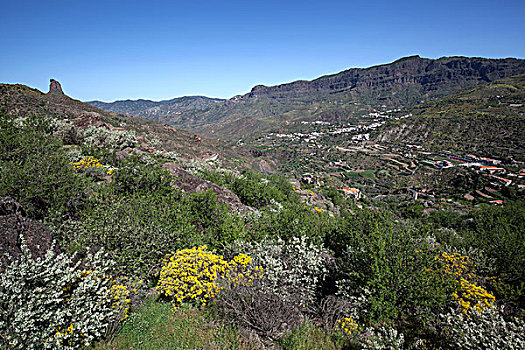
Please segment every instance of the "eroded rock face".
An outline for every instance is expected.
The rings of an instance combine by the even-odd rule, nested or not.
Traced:
[[[61,84],[57,81],[53,79],[50,79],[50,83],[49,90],[48,94],[59,95],[65,95],[62,89]]]
[[[204,180],[189,173],[184,170],[176,163],[171,162],[164,164],[163,169],[167,170],[175,179],[175,187],[187,192],[204,192],[210,189],[216,194],[219,202],[227,205],[234,210],[243,213],[254,210],[252,208],[243,204],[235,193],[228,189],[217,185],[211,182]]]
[[[0,272],[3,266],[9,265],[8,255],[16,259],[21,255],[21,245],[22,241],[21,237],[23,236],[27,245],[32,253],[33,258],[43,258],[53,243],[53,236],[40,222],[23,217],[26,214],[20,204],[10,197],[1,197],[0,202]],[[53,247],[57,253],[59,252],[58,245]]]

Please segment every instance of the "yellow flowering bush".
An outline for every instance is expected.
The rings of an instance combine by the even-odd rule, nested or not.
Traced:
[[[95,158],[92,156],[84,156],[80,161],[76,162],[72,162],[70,163],[78,172],[82,172],[89,169],[102,169],[107,167],[101,164],[99,159]],[[110,168],[104,172],[108,175],[112,175],[115,169],[113,168]]]
[[[92,156],[84,156],[83,159],[77,162],[71,162],[71,165],[77,170],[82,171],[86,169],[91,168],[103,167],[103,166],[100,162],[100,160],[95,158]]]
[[[256,278],[262,277],[262,269],[258,267],[251,269],[248,267],[251,262],[251,258],[244,254],[239,254],[229,261],[224,260],[223,256],[207,251],[207,246],[203,246],[180,250],[173,254],[167,254],[163,261],[163,265],[161,269],[157,289],[162,295],[172,300],[174,309],[178,308],[184,301],[193,300],[199,302],[203,305],[206,305],[207,301],[215,297],[222,288],[219,283],[219,279],[224,279],[230,282],[247,284],[252,282]]]
[[[111,286],[110,291],[111,298],[113,302],[112,308],[119,311],[119,322],[121,322],[128,318],[131,305],[131,296],[138,294],[138,289],[142,284],[142,280],[137,280],[132,278],[124,277],[120,278],[118,282],[114,280],[109,276],[114,282]]]
[[[358,324],[354,321],[352,317],[345,317],[343,318],[338,320],[334,329],[336,331],[340,331],[344,334],[348,336],[350,336],[354,334],[354,333],[358,328]]]
[[[467,256],[463,256],[457,253],[450,254],[446,252],[443,252],[440,257],[443,263],[442,271],[457,281],[457,285],[456,289],[452,294],[452,298],[458,305],[461,311],[465,313],[470,309],[474,308],[479,312],[486,308],[489,308],[493,306],[495,302],[495,296],[482,287],[468,280],[474,280],[478,278],[474,273],[470,271],[471,262]]]

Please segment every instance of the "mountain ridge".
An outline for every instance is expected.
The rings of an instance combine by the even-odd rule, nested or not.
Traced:
[[[317,118],[323,120],[346,118],[357,113],[364,109],[371,109],[379,105],[386,105],[393,108],[412,106],[478,85],[484,84],[515,75],[525,73],[525,60],[513,58],[495,59],[462,56],[442,57],[438,59],[422,58],[417,55],[400,58],[390,63],[364,68],[352,68],[336,73],[322,76],[312,80],[301,80],[273,86],[256,85],[245,95],[237,95],[227,100],[205,98],[194,104],[184,103],[182,99],[171,103],[149,105],[141,109],[128,108],[128,114],[166,122],[196,132],[223,138],[235,142],[244,135],[275,128],[294,119],[302,118],[306,120]]]

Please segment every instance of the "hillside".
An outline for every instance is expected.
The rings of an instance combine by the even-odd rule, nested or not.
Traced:
[[[470,153],[478,153],[487,157],[502,158],[508,161],[515,160],[521,162],[525,162],[525,74],[510,78],[500,80],[439,99],[410,109],[412,116],[404,119],[390,122],[378,135],[377,141],[405,144],[418,144],[429,150],[437,152],[447,150],[465,154]]]
[[[214,106],[219,105],[226,101],[222,99],[210,98],[203,96],[183,96],[185,97],[175,98],[170,100],[158,101],[145,100],[141,99],[137,100],[132,100],[116,101],[111,103],[107,103],[98,101],[88,101],[86,103],[107,111],[118,113],[127,114],[167,122],[177,122],[182,118],[184,114],[191,113],[195,111],[202,112],[206,111]]]
[[[394,128],[424,112],[492,110],[498,101],[505,105],[494,116],[505,121],[515,115],[517,122],[499,126],[512,128],[511,147],[520,148],[521,116],[521,76],[493,83],[412,109],[413,116],[406,110],[382,107],[346,121],[291,120],[286,130],[253,136],[229,150],[219,141],[205,139],[163,123],[100,110],[65,96],[58,81],[51,81],[49,94],[20,85],[0,85],[0,233],[0,274],[0,349],[166,349],[176,347],[188,349],[276,349],[291,350],[396,348],[454,350],[476,342],[498,349],[520,349],[525,342],[524,293],[525,172],[515,159],[488,159],[470,155],[431,151],[432,145],[406,145],[403,140],[377,141],[374,137]],[[249,166],[273,163],[280,172],[273,174],[254,172]],[[518,114],[510,114],[505,108],[518,108]]]
[[[236,141],[246,135],[283,126],[294,120],[310,120],[319,119],[327,121],[335,121],[346,120],[383,105],[389,108],[408,107],[472,87],[525,72],[525,61],[516,59],[493,59],[458,57],[446,57],[438,59],[428,59],[417,56],[403,58],[391,63],[367,68],[353,68],[336,74],[323,76],[311,81],[299,81],[270,87],[259,85],[254,87],[250,93],[240,96],[236,96],[226,101],[204,99],[199,105],[191,103],[185,105],[186,109],[179,107],[180,102],[126,101],[118,101],[111,105],[104,105],[95,101],[90,103],[111,110],[117,106],[131,114],[164,121],[194,131],[210,135],[216,135],[227,140]]]
[[[156,148],[160,151],[175,152],[186,159],[196,159],[207,158],[215,154],[220,154],[221,158],[228,159],[237,159],[249,156],[234,148],[226,147],[221,141],[198,136],[193,133],[185,131],[163,123],[136,117],[120,113],[107,112],[96,107],[71,98],[64,94],[59,83],[52,80],[50,86],[50,91],[46,93],[20,84],[0,84],[0,109],[5,110],[8,115],[22,117],[37,115],[51,117],[61,120],[75,121],[75,125],[84,128],[91,126],[106,129],[111,129],[135,133],[142,148],[146,150],[152,150]]]

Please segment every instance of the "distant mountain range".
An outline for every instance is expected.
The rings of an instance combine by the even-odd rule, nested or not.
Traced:
[[[85,102],[101,109],[112,112],[126,114],[153,119],[163,119],[158,117],[174,115],[174,117],[179,113],[191,111],[200,111],[208,109],[210,106],[223,104],[226,99],[210,98],[203,96],[186,96],[183,97],[160,101],[154,101],[141,99],[135,100],[122,100],[109,103],[97,101],[93,101]]]
[[[445,57],[438,59],[429,59],[411,55],[391,63],[367,68],[352,68],[336,74],[323,76],[311,81],[300,81],[269,87],[261,85],[255,86],[249,93],[226,100],[197,96],[176,98],[168,101],[131,100],[106,103],[92,100],[88,103],[104,110],[129,114],[169,123],[193,131],[234,141],[246,135],[282,127],[294,120],[344,120],[370,109],[383,105],[394,108],[399,107],[406,108],[476,86],[516,75],[525,73],[525,60],[512,58],[502,59],[494,59],[459,57]]]

